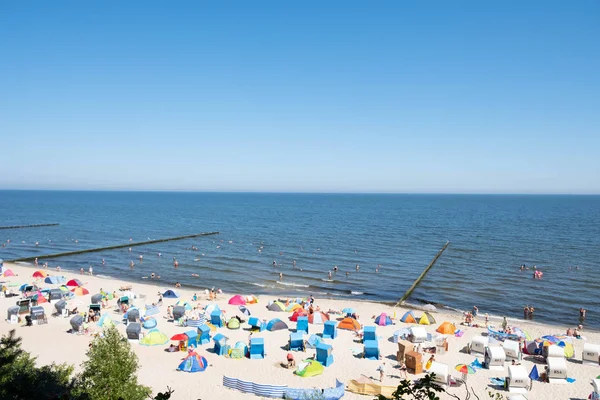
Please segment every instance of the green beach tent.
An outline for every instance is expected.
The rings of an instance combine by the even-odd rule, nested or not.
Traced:
[[[320,363],[315,360],[305,360],[298,364],[298,368],[295,374],[302,377],[311,377],[319,375],[324,372],[324,366]]]
[[[168,336],[161,332],[156,329],[152,329],[138,342],[142,345],[149,346],[154,346],[168,344],[169,340]]]
[[[227,326],[230,329],[239,329],[240,327],[240,323],[238,319],[236,318],[232,318],[228,321]]]

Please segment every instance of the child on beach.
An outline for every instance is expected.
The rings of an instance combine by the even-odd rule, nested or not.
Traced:
[[[380,377],[380,382],[383,382],[383,380],[385,373],[385,367],[386,365],[385,360],[382,364],[381,363],[377,369],[378,373],[379,371]]]

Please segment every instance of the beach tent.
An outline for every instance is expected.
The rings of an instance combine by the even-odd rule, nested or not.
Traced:
[[[230,358],[235,359],[240,359],[244,358],[247,353],[247,347],[245,343],[240,341],[238,341],[234,346],[234,347],[230,349],[229,356]]]
[[[73,293],[75,294],[73,295],[79,296],[88,295],[89,293],[89,292],[86,288],[82,287],[76,287],[70,291]]]
[[[204,371],[208,365],[207,360],[199,355],[195,352],[190,352],[182,361],[177,368],[178,371],[189,372],[191,373]]]
[[[96,324],[98,326],[103,328],[116,325],[115,324],[115,323],[112,319],[109,314],[104,313],[100,318]]]
[[[359,330],[361,327],[357,320],[353,318],[349,317],[347,317],[340,321],[338,325],[338,329],[351,330]]]
[[[452,323],[448,322],[443,322],[436,330],[436,332],[444,334],[451,335],[455,333],[456,329],[454,325]]]
[[[245,298],[240,295],[235,295],[229,299],[228,304],[233,305],[245,305],[246,303],[246,302]]]
[[[44,278],[44,283],[53,284],[61,284],[65,282],[66,282],[66,278],[63,276],[46,276],[45,280]]]
[[[240,323],[238,319],[236,318],[232,318],[228,321],[227,326],[227,328],[230,329],[239,329],[240,327]]]
[[[403,322],[411,324],[415,324],[417,323],[417,319],[413,311],[408,311],[401,317],[400,321]]]
[[[381,313],[378,317],[375,318],[375,324],[382,326],[392,325],[392,322],[390,317],[385,313]]]
[[[321,343],[322,340],[323,339],[315,334],[311,334],[313,335],[310,335],[307,341],[306,346],[308,348],[316,348],[319,343]]]
[[[165,334],[161,332],[156,329],[153,329],[146,334],[140,341],[140,345],[150,346],[163,345],[169,342],[169,338]]]
[[[68,287],[76,287],[83,286],[83,283],[78,279],[72,279],[68,281],[66,285]]]
[[[33,279],[34,278],[45,278],[47,276],[47,272],[46,271],[38,270],[32,274]]]
[[[246,300],[246,304],[254,304],[258,303],[258,298],[256,296],[252,295],[247,295],[245,299]]]
[[[314,360],[305,360],[300,362],[296,371],[296,375],[303,377],[311,377],[315,376],[320,375],[324,372],[324,366],[320,363]]]
[[[163,294],[163,298],[179,298],[179,294],[174,290],[170,289],[167,289]]]
[[[284,304],[278,301],[276,301],[267,306],[267,308],[271,311],[281,312],[285,311],[286,308]]]
[[[190,311],[194,308],[189,303],[183,300],[179,300],[175,305],[176,306],[180,306],[184,307],[186,311]]]
[[[299,309],[303,309],[303,308],[300,304],[296,303],[291,303],[290,305],[286,307],[286,311],[289,312],[294,312]]]
[[[425,311],[419,320],[419,324],[422,325],[430,325],[436,323],[436,321],[434,317],[429,313]]]
[[[327,321],[329,320],[329,316],[326,314],[320,311],[316,311],[313,313],[308,315],[308,322],[312,324],[323,324]]]
[[[12,270],[8,269],[4,271],[3,276],[6,277],[10,277],[15,276],[14,272]]]
[[[309,315],[308,314],[305,310],[301,309],[299,309],[294,312],[290,318],[289,316],[290,321],[295,322],[297,321],[298,317],[305,316]]]
[[[206,305],[204,312],[205,310],[205,315],[210,316],[213,312],[215,310],[221,311],[218,305],[214,303],[213,303]]]
[[[275,318],[268,322],[267,326],[267,330],[271,331],[275,331],[279,330],[288,329],[288,328],[287,324],[279,319]]]

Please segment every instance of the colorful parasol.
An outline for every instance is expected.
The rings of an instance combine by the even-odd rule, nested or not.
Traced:
[[[457,366],[456,364],[455,370],[464,374],[473,374],[476,372],[474,368],[472,366],[464,364],[458,364]]]
[[[175,341],[187,341],[189,338],[186,334],[182,333],[178,333],[180,334],[176,334],[170,338],[170,340]]]
[[[89,295],[89,291],[86,288],[82,287],[77,287],[70,291],[72,292],[77,296]]]

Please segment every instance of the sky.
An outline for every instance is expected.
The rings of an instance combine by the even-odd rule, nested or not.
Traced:
[[[135,190],[432,193],[549,193],[600,194],[600,2],[595,0],[563,1],[301,1],[235,1],[221,2],[109,1],[105,2],[0,0],[0,189]]]

